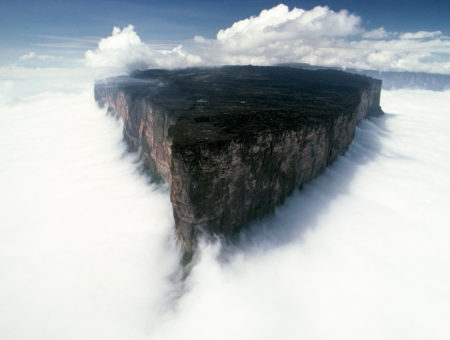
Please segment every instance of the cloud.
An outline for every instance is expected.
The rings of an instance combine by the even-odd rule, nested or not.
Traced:
[[[439,32],[422,32],[400,34],[386,31],[383,27],[368,31],[363,28],[361,18],[344,10],[336,12],[326,7],[318,6],[310,10],[294,8],[290,10],[284,5],[279,5],[271,9],[263,11],[257,16],[242,20],[225,29],[218,32],[216,39],[205,39],[197,36],[196,41],[207,50],[203,59],[213,61],[221,60],[225,64],[260,64],[264,65],[288,62],[303,62],[320,65],[387,70],[415,70],[435,72],[450,72],[450,41]],[[432,62],[435,53],[447,54],[447,62]],[[428,62],[424,62],[423,58],[428,58]]]
[[[421,39],[434,38],[438,37],[442,35],[442,32],[440,31],[435,31],[431,32],[427,31],[418,31],[420,32],[410,33],[405,33],[401,35],[400,36],[401,39]]]
[[[138,174],[135,155],[124,155],[126,149],[122,142],[122,126],[98,108],[93,98],[92,82],[85,91],[71,91],[67,93],[42,91],[42,78],[34,78],[34,86],[42,92],[30,97],[22,95],[17,101],[1,101],[4,92],[0,92],[0,173],[2,212],[0,218],[0,299],[1,339],[54,339],[71,337],[81,339],[146,339],[147,326],[158,319],[173,288],[167,277],[177,269],[178,254],[173,247],[173,221],[168,189],[148,185],[148,179]],[[58,82],[52,74],[47,74],[48,80]],[[68,76],[68,81],[77,82],[76,78]],[[28,76],[33,81],[34,73]]]
[[[361,30],[360,25],[360,18],[345,11],[335,12],[326,7],[318,6],[309,11],[297,8],[289,10],[287,6],[281,4],[269,10],[263,10],[259,16],[245,19],[235,23],[229,28],[221,30],[217,33],[217,40],[221,42],[235,42],[237,41],[246,42],[252,45],[262,40],[266,41],[271,40],[288,40],[290,41],[301,38],[307,38],[325,36],[344,36],[356,34]]]
[[[410,91],[382,91],[382,107],[390,114],[361,122],[349,150],[318,178],[290,197],[270,218],[258,223],[243,238],[243,243],[226,264],[216,258],[216,248],[202,245],[199,261],[182,285],[176,279],[178,256],[172,241],[174,228],[168,190],[149,185],[146,179],[136,173],[136,156],[124,156],[121,125],[96,107],[90,82],[86,91],[72,93],[43,93],[8,104],[0,104],[0,185],[2,189],[0,223],[0,297],[1,339],[94,339],[98,340],[247,339],[450,339],[449,313],[450,297],[449,208],[450,92]],[[47,73],[48,81],[57,82],[56,73]],[[42,80],[35,77],[35,86],[42,90]]]
[[[86,67],[75,67],[72,65],[64,67],[60,65],[52,66],[26,66],[14,64],[0,67],[0,101],[5,100],[14,102],[28,96],[43,92],[66,92],[83,90],[92,87],[91,83],[97,76],[95,71]]]
[[[69,58],[57,55],[41,54],[37,53],[31,50],[30,52],[19,57],[17,61],[13,64],[8,65],[0,67],[0,76],[11,73],[11,71],[15,72],[19,69],[23,69],[29,73],[39,69],[49,69],[57,67],[73,65],[74,64],[80,64],[79,61]],[[60,70],[64,73],[67,70]],[[25,75],[26,78],[26,72]]]
[[[390,35],[389,34],[384,28],[385,27],[381,27],[370,31],[367,31],[362,34],[362,37],[368,39],[381,39],[386,38]]]
[[[208,66],[228,64],[244,64],[267,65],[290,62],[303,62],[317,65],[361,68],[366,69],[450,73],[450,39],[438,31],[431,32],[425,31],[400,33],[387,31],[382,27],[371,30],[366,30],[360,17],[345,10],[335,11],[323,6],[318,6],[310,10],[295,8],[290,9],[285,5],[281,4],[270,9],[263,10],[257,15],[236,22],[229,27],[219,30],[215,38],[211,39],[200,36],[196,36],[184,45],[180,45],[172,49],[158,49],[142,42],[131,24],[122,29],[115,27],[111,36],[103,39],[99,43],[97,49],[86,52],[87,63],[92,66],[127,71],[138,68],[172,68],[203,65]]]
[[[122,29],[115,26],[110,37],[101,39],[96,50],[90,50],[85,53],[86,62],[90,66],[107,68],[113,71],[127,71],[139,68],[152,68],[156,67],[169,68],[196,65],[202,64],[202,59],[197,55],[192,55],[186,52],[181,45],[169,50],[165,49],[154,49],[150,46],[142,42],[140,38],[135,31],[134,26],[130,25]]]
[[[43,55],[39,55],[34,52],[29,52],[28,54],[22,55],[23,56],[19,57],[19,60],[50,60],[61,59],[63,58],[59,56]]]
[[[55,49],[60,49],[69,50],[67,49],[76,50],[81,50],[85,51],[86,49],[95,47],[97,45],[99,37],[74,37],[51,35],[35,35],[40,39],[40,43],[35,43],[32,45],[39,47],[45,47]]]
[[[19,59],[19,60],[23,60],[32,59],[36,57],[36,56],[35,52],[29,52],[28,54],[22,55]]]

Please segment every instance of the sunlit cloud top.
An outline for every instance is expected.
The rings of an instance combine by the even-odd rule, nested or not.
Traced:
[[[405,71],[419,71],[450,74],[450,39],[440,31],[396,32],[389,32],[383,27],[367,30],[361,17],[346,10],[334,11],[327,7],[318,6],[310,10],[295,8],[290,9],[285,5],[281,4],[270,9],[263,10],[257,15],[235,22],[231,26],[218,31],[215,38],[196,36],[184,46],[181,44],[172,49],[156,49],[142,41],[131,24],[123,29],[115,27],[111,36],[101,39],[96,49],[87,51],[85,55],[87,64],[91,66],[125,70],[136,68],[155,67],[175,68],[202,65],[207,66],[229,64],[243,64],[266,65],[289,62],[304,62],[316,65],[350,67],[367,69]]]

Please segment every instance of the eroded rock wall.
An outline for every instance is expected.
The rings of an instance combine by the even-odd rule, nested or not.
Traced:
[[[135,152],[140,151],[142,160],[145,165],[156,179],[161,179],[168,182],[170,173],[169,164],[170,143],[167,137],[169,127],[174,124],[174,119],[163,110],[155,106],[149,101],[144,98],[138,96],[134,96],[117,84],[103,83],[98,83],[95,87],[95,98],[101,107],[107,106],[108,112],[117,118],[122,119],[124,126],[124,137],[130,151]]]
[[[381,113],[379,105],[381,81],[369,80],[370,86],[360,91],[360,102],[352,111],[309,119],[306,124],[296,124],[278,129],[264,129],[230,138],[219,138],[193,143],[174,142],[169,129],[176,124],[176,118],[162,108],[155,105],[149,97],[137,95],[125,87],[112,83],[100,83],[96,85],[95,96],[98,103],[124,121],[124,136],[131,150],[140,151],[144,162],[152,173],[159,176],[170,184],[170,193],[177,234],[187,254],[192,253],[199,233],[204,232],[222,235],[232,235],[249,222],[274,211],[276,206],[283,203],[285,198],[304,183],[314,178],[328,165],[345,152],[353,139],[357,122],[371,114]]]
[[[172,147],[170,164],[171,174],[171,198],[177,231],[188,253],[195,246],[196,234],[205,231],[209,233],[231,235],[239,230],[245,224],[273,212],[276,206],[284,203],[285,199],[296,189],[317,176],[322,170],[339,156],[344,154],[353,139],[357,123],[372,112],[379,113],[379,92],[372,89],[362,92],[360,103],[354,111],[311,124],[299,126],[275,133],[270,131],[262,131],[256,136],[230,142],[218,142],[193,145]]]

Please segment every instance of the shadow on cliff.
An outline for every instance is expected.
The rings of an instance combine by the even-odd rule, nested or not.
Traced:
[[[387,127],[387,122],[392,115],[386,114],[359,122],[357,127],[355,137],[347,152],[326,169],[314,180],[305,184],[301,190],[296,190],[291,196],[286,199],[285,204],[277,207],[274,214],[263,219],[250,224],[242,230],[231,240],[218,239],[208,240],[203,239],[199,243],[199,249],[189,261],[183,262],[182,251],[178,248],[180,264],[168,278],[172,286],[168,299],[167,309],[176,311],[180,300],[193,284],[186,279],[190,276],[191,270],[202,262],[202,249],[213,244],[214,249],[221,248],[217,252],[213,251],[215,257],[220,263],[225,264],[233,260],[235,255],[245,254],[252,255],[271,252],[291,244],[301,244],[307,232],[316,228],[319,223],[319,218],[332,206],[335,201],[348,192],[355,177],[362,168],[375,161],[383,153],[382,144],[383,139],[389,138],[390,133]],[[351,216],[349,218],[351,224]]]
[[[226,261],[235,254],[242,253],[266,252],[293,242],[301,242],[306,232],[313,229],[317,226],[319,217],[327,211],[336,199],[348,192],[355,176],[362,167],[376,160],[382,152],[382,139],[388,137],[390,133],[387,128],[387,120],[393,115],[385,114],[359,122],[357,127],[355,137],[347,152],[326,169],[314,180],[305,184],[301,190],[297,190],[286,200],[284,205],[277,207],[274,214],[251,224],[245,228],[230,241],[222,240],[222,250],[219,256],[221,260]]]

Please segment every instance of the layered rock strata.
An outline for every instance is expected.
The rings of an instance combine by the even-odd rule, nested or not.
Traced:
[[[111,79],[95,84],[95,97],[100,106],[105,106],[124,122],[124,137],[131,150],[140,152],[144,163],[153,175],[169,183],[177,234],[187,254],[192,253],[199,233],[204,232],[229,236],[240,230],[242,226],[269,213],[297,188],[315,177],[328,165],[345,152],[352,140],[357,122],[370,115],[382,113],[379,105],[381,81],[366,77],[333,70],[320,70],[312,71],[281,67],[232,66],[212,69],[154,70],[136,72],[130,76]]]

